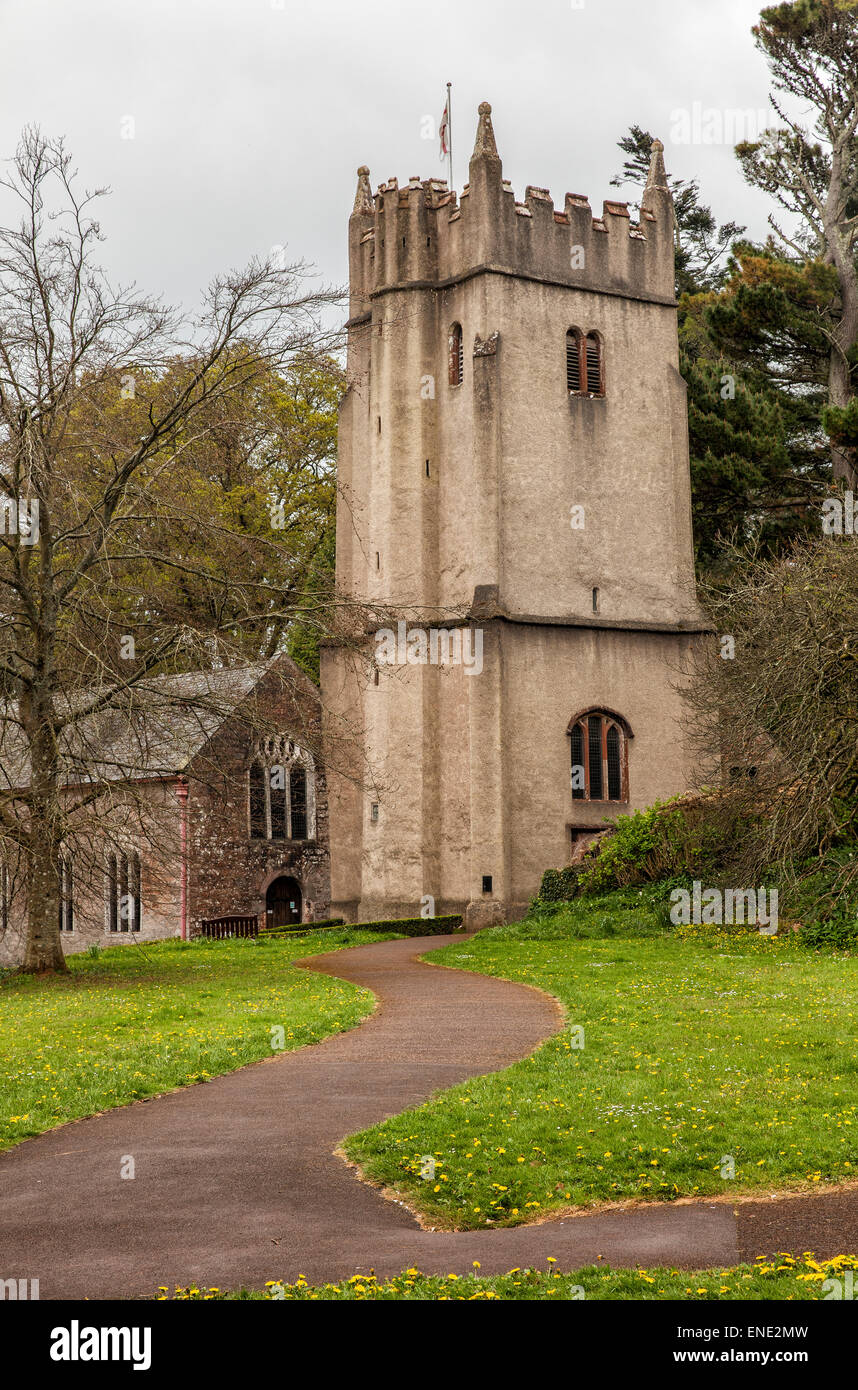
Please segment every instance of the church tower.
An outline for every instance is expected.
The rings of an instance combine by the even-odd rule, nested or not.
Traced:
[[[660,142],[656,142],[638,226],[623,203],[608,200],[596,218],[586,197],[569,193],[559,210],[546,189],[529,186],[521,204],[503,176],[488,103],[482,103],[468,182],[459,198],[442,180],[387,181],[373,196],[367,168],[361,167],[350,228],[349,384],[340,419],[337,578],[339,591],[361,615],[361,649],[332,643],[323,650],[321,689],[327,718],[333,911],[353,920],[463,912],[472,927],[521,915],[548,867],[562,867],[614,816],[690,789],[695,779],[683,738],[684,707],[677,687],[691,647],[706,627],[695,598],[685,387],[679,372],[673,257],[673,211]]]

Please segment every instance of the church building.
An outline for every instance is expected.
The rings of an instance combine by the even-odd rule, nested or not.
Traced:
[[[567,865],[611,818],[690,789],[695,780],[680,689],[690,652],[707,627],[695,594],[685,385],[679,373],[674,270],[674,216],[660,142],[656,142],[638,224],[624,203],[609,200],[595,217],[586,196],[570,193],[558,208],[545,188],[529,186],[521,203],[503,174],[488,103],[482,103],[468,183],[459,196],[440,180],[387,181],[373,194],[367,168],[361,167],[350,226],[349,387],[340,412],[337,586],[365,617],[363,647],[328,644],[322,660],[323,709],[333,754],[327,760],[332,875],[331,912],[353,920],[461,912],[473,927],[522,916],[546,868]]]

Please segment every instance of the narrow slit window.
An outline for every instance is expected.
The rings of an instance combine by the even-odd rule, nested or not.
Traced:
[[[464,358],[464,341],[462,328],[460,324],[456,323],[451,326],[449,338],[449,385],[454,386],[461,385],[463,380]]]
[[[568,391],[572,394],[580,394],[582,378],[581,367],[581,355],[582,333],[576,329],[569,329],[566,336],[566,366]]]

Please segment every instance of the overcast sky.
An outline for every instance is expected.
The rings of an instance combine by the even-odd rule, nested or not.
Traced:
[[[521,199],[527,183],[548,187],[560,206],[566,191],[587,193],[598,210],[622,161],[616,143],[634,121],[662,136],[669,172],[700,179],[703,194],[721,220],[740,220],[757,236],[765,234],[766,199],[743,183],[731,146],[730,113],[768,107],[768,72],[749,32],[761,9],[755,0],[424,0],[0,0],[0,154],[7,158],[26,122],[67,136],[84,181],[113,189],[99,216],[108,239],[101,256],[113,275],[191,307],[212,275],[285,243],[290,258],[313,260],[329,282],[346,278],[345,237],[359,163],[369,164],[374,186],[391,176],[444,177],[436,138],[426,139],[427,118],[440,119],[447,81],[453,82],[453,134],[456,187],[466,182],[478,103],[489,99],[504,171]],[[724,139],[718,144],[718,122],[726,112]]]

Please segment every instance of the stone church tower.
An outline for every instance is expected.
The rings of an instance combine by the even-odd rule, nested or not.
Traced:
[[[687,790],[695,780],[683,739],[684,708],[676,687],[690,649],[705,625],[695,599],[685,387],[680,376],[673,269],[673,214],[660,143],[656,143],[639,226],[622,203],[609,201],[595,218],[586,197],[569,194],[559,210],[546,190],[529,186],[521,204],[502,174],[488,103],[483,103],[467,186],[459,197],[440,180],[387,181],[373,197],[367,168],[361,168],[350,228],[349,384],[340,422],[337,574],[339,589],[368,612],[363,660],[341,645],[323,651],[322,689],[328,724],[332,910],[353,920],[401,916],[462,911],[472,926],[522,915],[546,868],[566,865],[608,818]]]

